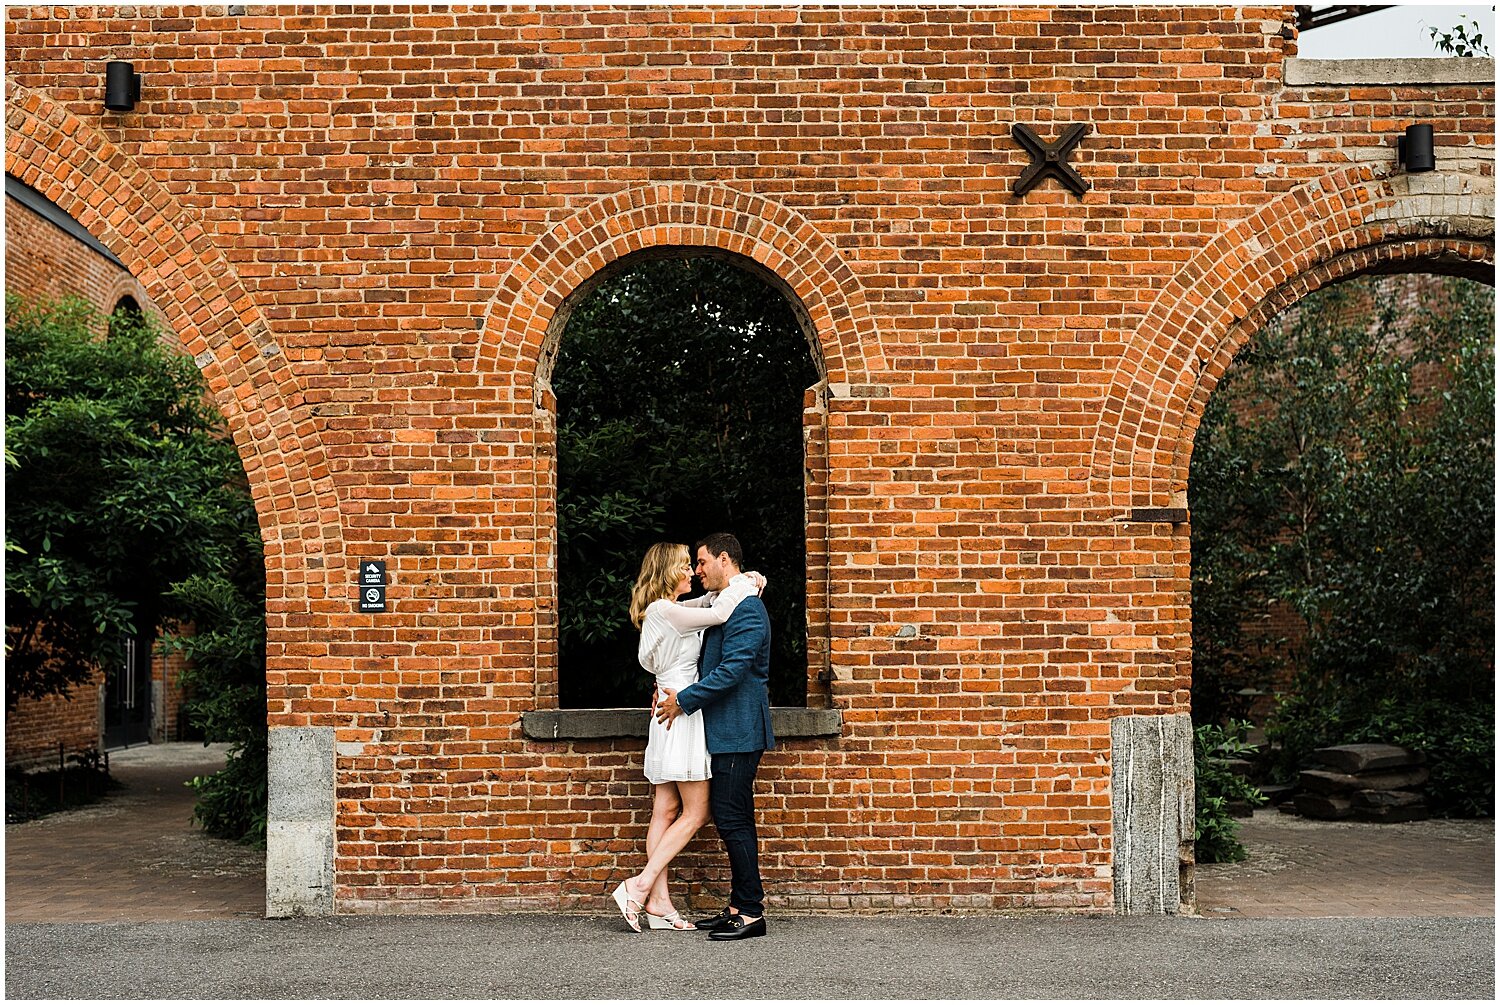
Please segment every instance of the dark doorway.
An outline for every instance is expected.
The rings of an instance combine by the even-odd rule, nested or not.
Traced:
[[[122,659],[106,674],[105,743],[107,750],[149,742],[151,722],[151,670],[150,666],[151,638],[127,635],[122,641]]]

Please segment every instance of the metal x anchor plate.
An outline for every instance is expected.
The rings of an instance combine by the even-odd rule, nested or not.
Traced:
[[[1020,174],[1013,187],[1013,194],[1023,196],[1048,176],[1054,177],[1075,194],[1081,196],[1090,188],[1090,184],[1067,162],[1067,157],[1090,130],[1087,123],[1076,123],[1069,126],[1054,144],[1047,144],[1029,126],[1018,124],[1013,125],[1013,136],[1031,155],[1034,161]]]

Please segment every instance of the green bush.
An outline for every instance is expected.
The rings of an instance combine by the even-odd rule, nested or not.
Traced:
[[[248,528],[243,538],[245,557],[237,570],[241,575],[196,576],[175,586],[170,596],[180,617],[193,630],[168,636],[163,645],[188,657],[182,678],[189,695],[184,704],[191,724],[202,731],[206,742],[227,742],[231,744],[226,766],[214,775],[195,777],[191,783],[198,795],[193,815],[209,834],[264,845],[267,813],[267,737],[264,600],[260,576],[261,542]]]
[[[1266,800],[1257,787],[1246,778],[1232,772],[1226,764],[1228,759],[1248,757],[1256,751],[1244,741],[1251,724],[1233,719],[1226,727],[1209,724],[1200,725],[1194,729],[1195,791],[1195,856],[1199,863],[1234,862],[1243,860],[1247,853],[1238,838],[1239,825],[1228,809],[1233,801],[1243,801],[1255,806],[1264,804]]]
[[[1277,749],[1274,777],[1289,781],[1314,747],[1363,740],[1406,744],[1427,751],[1434,774],[1428,797],[1437,812],[1485,816],[1493,814],[1494,462],[1493,290],[1470,281],[1446,280],[1416,311],[1398,311],[1369,280],[1355,280],[1314,294],[1254,337],[1210,398],[1192,457],[1194,716],[1197,722],[1220,722],[1248,711],[1244,691],[1284,688],[1266,730]],[[1291,644],[1258,627],[1274,604],[1292,613],[1303,627]]]
[[[266,745],[264,572],[258,524],[242,464],[192,359],[169,350],[149,320],[122,313],[106,321],[80,301],[32,305],[6,296],[6,707],[20,698],[59,693],[93,680],[99,668],[120,664],[120,636],[163,634],[163,646],[185,653],[186,714],[207,740],[233,744],[225,771],[193,782],[199,796],[194,814],[212,834],[263,840],[266,802]]]

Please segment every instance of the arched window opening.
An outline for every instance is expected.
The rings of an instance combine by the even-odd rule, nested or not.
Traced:
[[[121,331],[127,328],[136,329],[144,322],[144,317],[141,307],[134,297],[128,295],[120,298],[110,313],[108,324],[108,334],[112,337],[118,336]]]
[[[1208,399],[1191,456],[1193,717],[1199,727],[1249,722],[1251,778],[1275,799],[1291,800],[1304,816],[1386,819],[1395,805],[1437,815],[1493,815],[1494,288],[1449,274],[1364,275],[1312,292],[1251,336]],[[1356,790],[1312,789],[1302,773],[1315,749],[1357,742],[1391,744],[1419,751],[1424,762],[1408,787],[1414,798],[1359,801]],[[1233,836],[1218,844],[1199,842],[1200,863],[1235,855]]]
[[[805,389],[820,379],[796,305],[758,269],[738,259],[679,250],[625,259],[580,292],[567,319],[551,378],[557,405],[557,494],[559,649],[559,696],[561,707],[639,707],[649,701],[650,683],[636,660],[637,636],[627,617],[630,593],[645,548],[659,540],[693,543],[708,533],[727,529],[743,542],[747,565],[771,580],[764,597],[772,622],[771,701],[779,705],[803,705],[807,686],[807,519],[804,507],[803,417]]]

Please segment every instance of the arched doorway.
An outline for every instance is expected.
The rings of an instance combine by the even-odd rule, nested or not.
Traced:
[[[272,725],[268,857],[267,913],[330,912],[333,893],[333,731],[306,701],[306,689],[290,683],[287,676],[307,666],[308,654],[287,655],[283,632],[288,617],[307,616],[312,598],[344,582],[343,528],[325,454],[315,427],[292,413],[298,386],[257,307],[212,242],[185,238],[197,225],[176,199],[108,139],[44,95],[12,85],[7,106],[7,173],[39,192],[96,239],[138,279],[148,299],[205,376],[214,401],[223,414],[248,477],[266,549],[267,672],[268,714]],[[128,210],[119,208],[118,194],[132,194]]]
[[[1410,269],[1493,277],[1493,225],[1482,197],[1455,198],[1449,216],[1435,217],[1422,192],[1434,185],[1465,193],[1483,191],[1483,181],[1459,174],[1413,180],[1405,175],[1377,177],[1367,168],[1348,168],[1273,201],[1220,235],[1184,266],[1150,306],[1124,352],[1105,398],[1094,443],[1090,485],[1096,511],[1115,534],[1158,557],[1144,576],[1122,569],[1118,603],[1128,609],[1141,591],[1166,591],[1171,618],[1151,630],[1159,648],[1138,671],[1155,698],[1156,708],[1111,720],[1114,888],[1117,911],[1132,913],[1193,904],[1193,738],[1189,718],[1192,663],[1188,469],[1194,438],[1209,396],[1237,353],[1265,321],[1312,290],[1364,272]],[[1127,647],[1115,657],[1127,668],[1141,660]]]
[[[1476,888],[1494,890],[1474,842],[1493,839],[1481,819],[1493,817],[1493,287],[1482,282],[1419,271],[1392,273],[1389,266],[1317,288],[1269,320],[1242,348],[1210,397],[1193,451],[1189,497],[1193,513],[1193,713],[1205,746],[1248,731],[1250,744],[1199,752],[1198,902],[1207,913],[1290,914],[1463,913]],[[1225,771],[1228,764],[1263,791],[1271,804],[1251,813],[1256,791]]]

